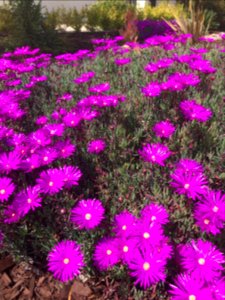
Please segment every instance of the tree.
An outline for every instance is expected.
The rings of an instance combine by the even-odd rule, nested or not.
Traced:
[[[55,42],[56,38],[54,31],[51,29],[46,28],[44,22],[44,18],[41,11],[41,0],[37,1],[33,0],[10,0],[9,3],[11,9],[13,20],[13,26],[11,34],[12,42],[17,46],[28,45],[32,47],[39,47],[42,49],[47,49],[52,47],[51,43]]]

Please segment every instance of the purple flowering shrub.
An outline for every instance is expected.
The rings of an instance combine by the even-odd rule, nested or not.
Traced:
[[[224,75],[225,65],[223,44],[205,43],[192,48],[187,47],[189,35],[174,36],[167,35],[148,38],[143,44],[128,43],[125,47],[119,45],[122,38],[94,40],[95,48],[93,52],[83,50],[54,57],[26,47],[4,54],[0,59],[0,101],[0,221],[0,251],[10,253],[17,259],[27,259],[40,268],[50,271],[56,279],[65,282],[83,274],[92,278],[96,283],[107,275],[113,281],[124,282],[117,289],[118,298],[151,299],[192,299],[224,299],[224,225],[225,221],[224,124],[225,106]],[[113,299],[113,292],[108,299]]]
[[[138,36],[140,40],[143,40],[156,35],[165,35],[172,34],[173,32],[172,28],[163,20],[153,20],[147,19],[145,20],[138,20],[137,22]],[[171,20],[172,24],[173,23],[176,22]]]

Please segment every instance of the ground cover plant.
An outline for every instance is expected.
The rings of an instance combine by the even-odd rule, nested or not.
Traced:
[[[24,47],[3,54],[0,60],[1,72],[0,115],[1,119],[0,190],[1,251],[10,253],[18,260],[24,259],[31,260],[38,267],[52,272],[55,278],[63,282],[73,279],[81,274],[96,281],[107,276],[110,282],[124,282],[117,287],[118,299],[189,299],[224,299],[224,264],[225,178],[224,107],[225,94],[224,89],[225,53],[224,42],[213,43],[211,39],[202,38],[201,44],[189,45],[190,35],[149,37],[143,44],[131,43],[121,46],[122,38],[93,40],[95,51],[82,50],[72,54],[68,53],[53,57],[48,54],[41,54],[38,49]],[[107,299],[114,299],[114,290],[110,291]]]

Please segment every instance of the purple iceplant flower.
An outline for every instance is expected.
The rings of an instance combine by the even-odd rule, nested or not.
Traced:
[[[7,201],[10,196],[11,196],[15,189],[15,186],[11,179],[12,178],[5,177],[1,177],[0,180],[0,202],[2,202]]]
[[[185,100],[181,102],[179,106],[183,114],[186,119],[192,121],[192,120],[196,120],[200,122],[205,122],[209,120],[212,116],[212,112],[209,108],[205,108],[205,107],[197,103],[196,100]]]
[[[88,143],[87,150],[89,153],[98,154],[104,151],[106,147],[106,144],[104,140],[100,139],[95,139],[97,140],[93,140]]]
[[[162,121],[155,124],[153,128],[153,130],[155,133],[157,137],[161,137],[168,138],[172,136],[175,131],[176,128],[175,127],[171,122],[166,120],[167,121]]]
[[[74,279],[74,277],[80,274],[80,270],[84,267],[84,257],[81,251],[80,246],[74,241],[70,240],[66,240],[61,242],[60,242],[53,247],[48,256],[48,270],[52,272],[54,277],[59,280],[63,282]]]
[[[143,288],[146,289],[152,286],[152,285],[165,280],[166,276],[165,270],[166,264],[166,259],[162,258],[160,253],[151,249],[142,248],[138,248],[134,253],[133,257],[134,258],[129,261],[128,266],[130,275],[135,278],[135,285],[139,285]]]
[[[98,242],[98,243],[95,247],[93,258],[94,261],[97,267],[101,270],[106,270],[112,267],[118,263],[120,259],[120,252],[118,248],[118,240],[115,238],[105,238]]]
[[[105,211],[100,200],[96,199],[89,199],[85,200],[81,200],[71,211],[71,217],[70,219],[72,223],[76,225],[80,229],[92,229],[99,225],[102,220],[104,217],[104,211]]]
[[[207,233],[211,233],[215,235],[221,232],[221,231],[224,227],[225,219],[225,195],[220,191],[209,191],[203,194],[200,202],[195,206],[194,213],[194,217],[196,221],[196,223],[200,228],[202,231],[206,231]]]
[[[139,149],[139,154],[142,158],[144,161],[163,166],[165,165],[164,162],[169,156],[170,158],[171,153],[168,147],[164,145],[159,143],[154,143],[156,144],[148,144],[144,146],[140,151]]]
[[[190,275],[186,273],[183,273],[176,278],[174,284],[170,284],[170,288],[171,288],[169,292],[171,295],[171,300],[197,300],[201,300],[205,299],[210,300],[215,300],[215,299],[212,292],[210,288],[202,282],[200,278],[197,278]]]
[[[185,272],[186,272],[195,278],[200,280],[206,283],[210,283],[212,282],[221,276],[221,272],[223,269],[223,265],[225,261],[224,255],[217,249],[215,245],[208,241],[204,241],[200,239],[196,241],[193,239],[190,243],[181,246],[179,251],[181,256],[181,265]]]

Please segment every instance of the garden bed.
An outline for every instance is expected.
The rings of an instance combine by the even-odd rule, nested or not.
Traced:
[[[129,43],[124,47],[119,46],[123,37],[95,41],[95,51],[81,50],[74,54],[67,53],[53,57],[25,47],[3,55],[1,62],[0,99],[2,103],[0,110],[1,123],[0,184],[0,220],[1,224],[0,241],[2,254],[0,264],[0,279],[2,296],[21,300],[25,297],[62,299],[70,296],[76,299],[135,300],[161,300],[170,299],[175,300],[184,291],[186,298],[197,293],[205,294],[216,300],[223,294],[225,252],[224,233],[225,190],[224,173],[224,101],[225,97],[224,74],[224,35],[219,43],[213,43],[211,39],[203,38],[201,44],[189,45],[189,35],[174,36],[170,35],[149,38],[144,44]],[[70,288],[74,282],[75,292]],[[206,264],[208,260],[213,264]]]

